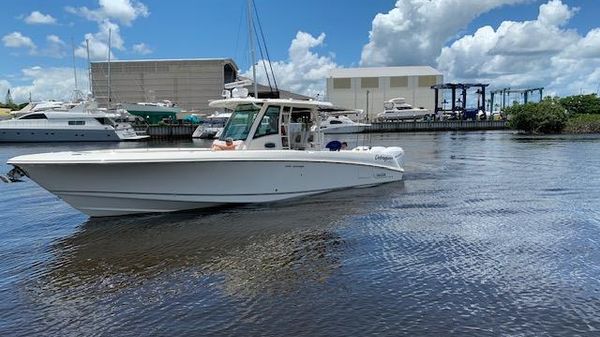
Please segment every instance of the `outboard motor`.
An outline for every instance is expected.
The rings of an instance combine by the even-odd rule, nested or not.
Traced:
[[[19,168],[15,166],[14,168],[5,175],[0,175],[0,180],[4,182],[4,183],[8,183],[21,182],[21,178],[27,175],[26,174],[25,172]]]

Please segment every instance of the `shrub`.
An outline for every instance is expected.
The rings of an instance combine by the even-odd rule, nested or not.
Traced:
[[[571,96],[560,99],[560,104],[567,110],[569,114],[600,114],[600,99],[595,93],[590,95],[581,95]]]
[[[565,131],[569,133],[600,133],[600,114],[582,114],[576,115],[570,117],[565,127]]]
[[[565,126],[568,118],[564,108],[560,104],[556,98],[547,98],[539,103],[530,103],[522,105],[514,105],[504,110],[509,117],[509,127],[530,133],[560,133]]]

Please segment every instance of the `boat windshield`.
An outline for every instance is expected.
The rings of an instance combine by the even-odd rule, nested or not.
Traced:
[[[246,140],[254,121],[260,110],[261,106],[253,104],[245,104],[243,105],[239,105],[229,119],[219,139],[224,140],[231,137],[234,140]]]

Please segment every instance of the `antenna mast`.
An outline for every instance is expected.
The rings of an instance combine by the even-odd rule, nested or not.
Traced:
[[[254,93],[254,97],[258,99],[258,88],[256,76],[256,52],[254,44],[254,40],[253,33],[254,35],[253,13],[253,9],[252,0],[248,0],[248,24],[249,42],[251,54],[252,69],[253,73]]]

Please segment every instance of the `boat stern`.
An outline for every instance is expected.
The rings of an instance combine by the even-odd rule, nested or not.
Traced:
[[[357,152],[369,152],[373,154],[373,158],[376,163],[402,170],[404,151],[401,147],[380,147],[360,146],[353,149],[352,151]]]

